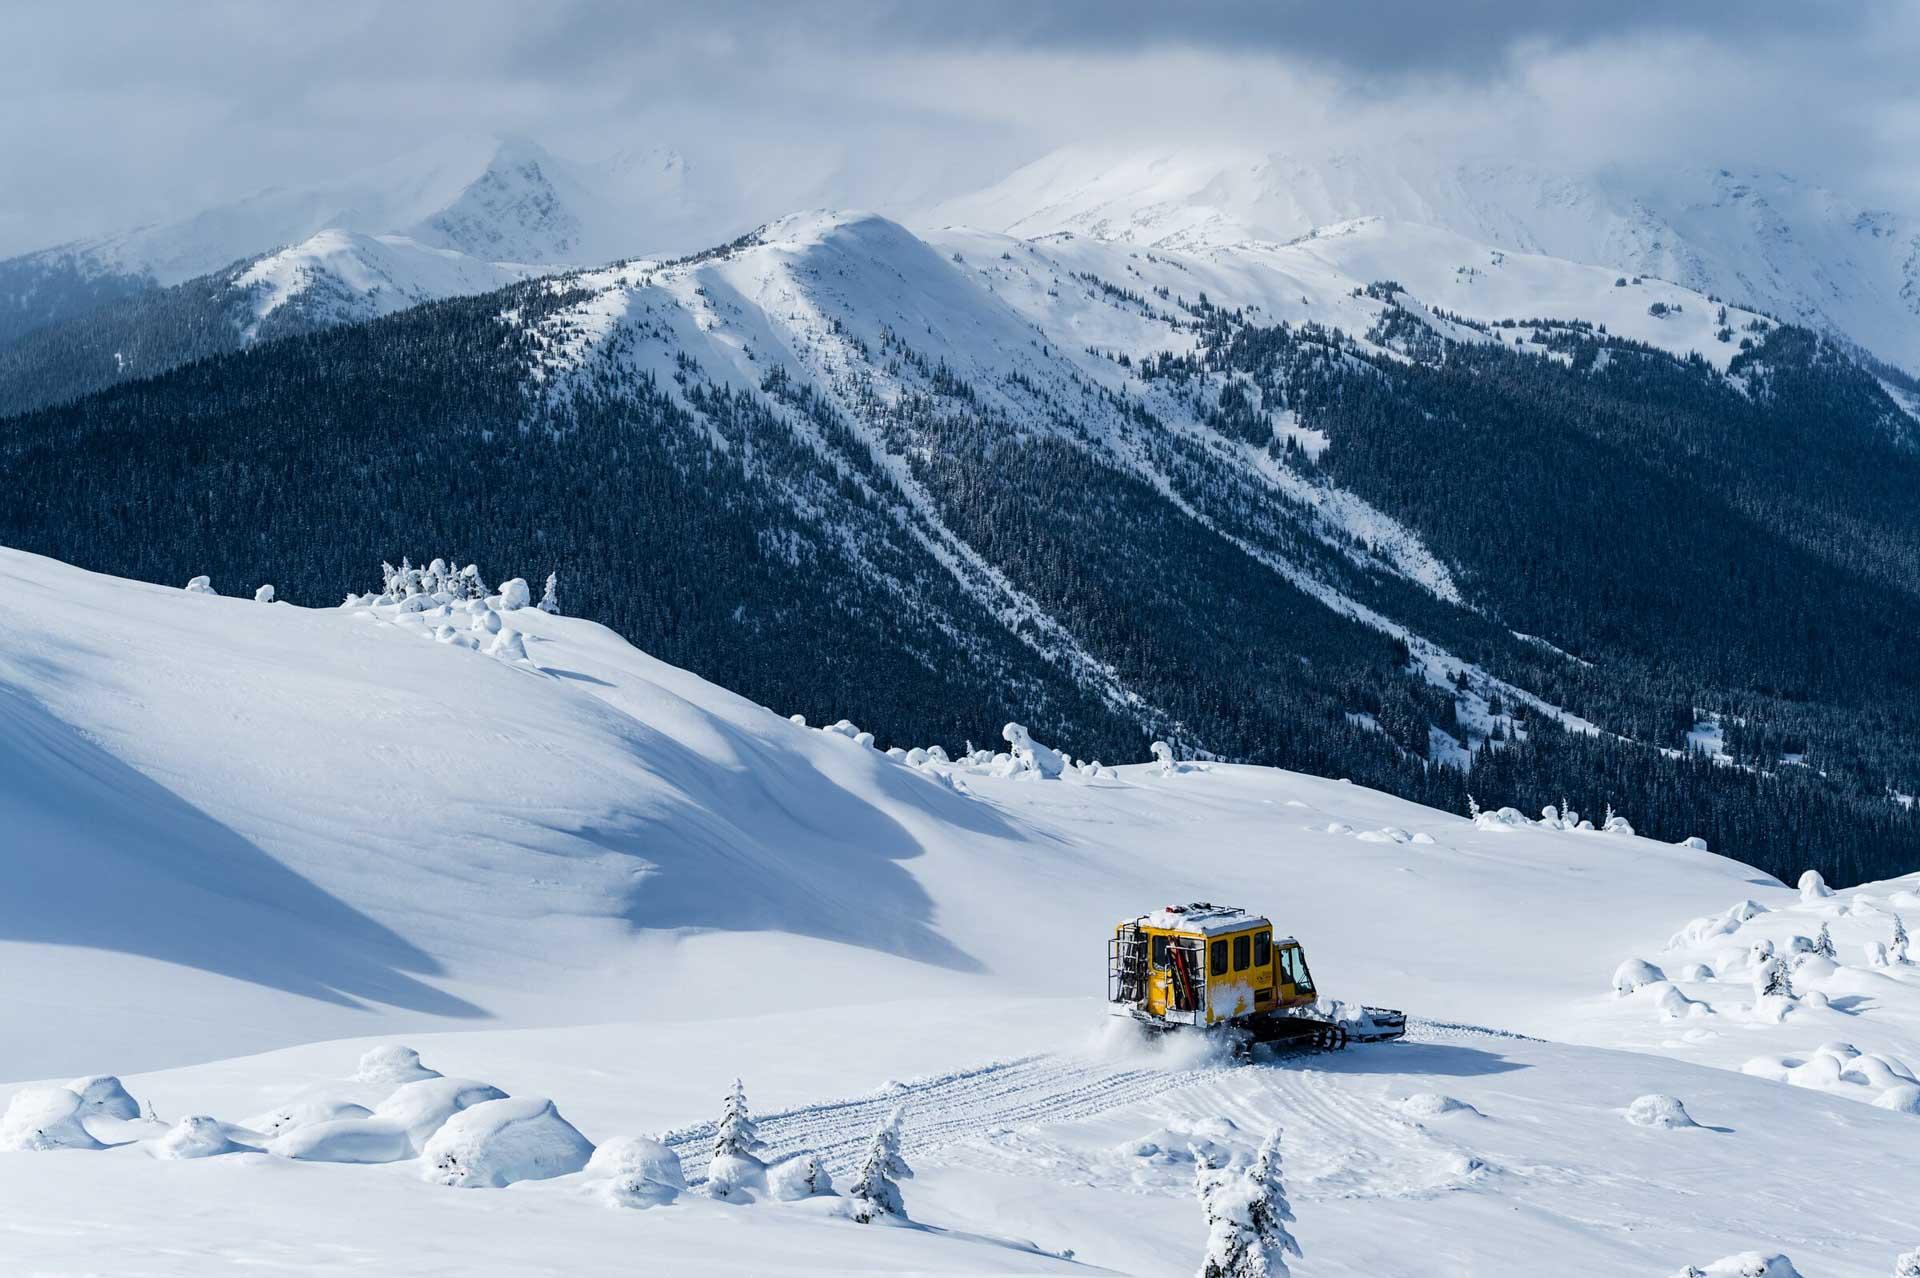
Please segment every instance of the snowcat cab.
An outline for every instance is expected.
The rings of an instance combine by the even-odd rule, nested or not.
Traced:
[[[1109,1001],[1115,1014],[1129,1016],[1152,1033],[1179,1030],[1229,1033],[1244,1046],[1265,1042],[1336,1050],[1351,1041],[1380,1041],[1404,1036],[1405,1014],[1387,1009],[1323,1005],[1299,942],[1291,936],[1276,936],[1268,918],[1204,902],[1168,907],[1118,924],[1109,943]]]

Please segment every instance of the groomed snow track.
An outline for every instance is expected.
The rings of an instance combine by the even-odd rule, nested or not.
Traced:
[[[1026,1124],[1070,1121],[1138,1103],[1236,1068],[1224,1064],[1190,1069],[1141,1067],[1086,1058],[1039,1055],[1014,1059],[890,1086],[865,1097],[838,1100],[755,1116],[760,1136],[770,1148],[762,1156],[771,1162],[804,1149],[816,1153],[836,1176],[853,1173],[871,1135],[896,1105],[905,1107],[903,1151],[909,1159],[994,1130]],[[680,1156],[690,1184],[703,1182],[715,1126],[708,1122],[673,1130],[663,1138]]]

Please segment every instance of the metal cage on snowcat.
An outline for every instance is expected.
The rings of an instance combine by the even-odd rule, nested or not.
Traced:
[[[1400,1037],[1406,1027],[1403,1013],[1371,1008],[1333,1020],[1318,1013],[1319,996],[1299,942],[1291,936],[1276,936],[1269,919],[1235,908],[1199,902],[1165,908],[1118,924],[1108,943],[1108,1000],[1116,1014],[1128,1015],[1152,1032],[1178,1029],[1229,1030],[1248,1042],[1290,1041],[1327,1048],[1344,1046],[1349,1039],[1368,1041]]]

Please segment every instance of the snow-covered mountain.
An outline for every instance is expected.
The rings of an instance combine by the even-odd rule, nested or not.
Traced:
[[[1920,912],[1920,879],[1796,893],[1733,857],[1506,812],[1471,821],[1335,780],[1222,764],[1072,766],[1048,779],[1005,752],[947,760],[796,722],[640,652],[593,623],[492,599],[415,607],[366,595],[322,611],[248,600],[256,581],[215,580],[231,597],[118,580],[0,549],[0,838],[10,886],[0,898],[0,1018],[23,1032],[0,1039],[0,1178],[15,1227],[0,1232],[0,1266],[65,1275],[132,1258],[154,1275],[201,1274],[271,1255],[287,1263],[488,1273],[625,1273],[638,1249],[662,1269],[739,1274],[1177,1272],[1195,1265],[1207,1232],[1193,1195],[1195,1157],[1241,1160],[1278,1124],[1304,1265],[1332,1273],[1535,1274],[1543,1256],[1582,1272],[1663,1272],[1747,1253],[1788,1255],[1801,1272],[1868,1278],[1911,1242],[1920,967],[1872,958],[1900,911]],[[1242,1063],[1180,1045],[1151,1050],[1108,1028],[1099,969],[1115,920],[1193,897],[1244,903],[1299,936],[1326,996],[1404,1006],[1417,1018],[1407,1042]],[[741,1076],[769,1159],[813,1151],[843,1196],[713,1202],[702,1194],[720,1096]],[[903,1106],[909,1228],[854,1227],[843,1210],[871,1130]],[[1802,956],[1792,1000],[1755,993],[1761,943],[1788,954],[1827,928],[1838,959]],[[455,1112],[500,1092],[547,1127],[493,1143]],[[621,1140],[658,1132],[692,1188],[648,1188]]]
[[[274,188],[187,218],[67,244],[0,262],[0,344],[47,324],[96,310],[100,299],[180,284],[276,252],[336,258],[341,237],[359,237],[359,253],[389,259],[325,275],[329,291],[337,295],[370,273],[369,287],[386,282],[386,295],[445,296],[527,273],[526,268],[591,265],[648,252],[687,251],[739,231],[719,205],[690,189],[686,161],[668,148],[635,149],[589,164],[561,158],[528,140],[477,136],[455,138],[339,180],[299,188]],[[303,247],[318,237],[332,237],[325,255]],[[415,247],[426,250],[401,267],[391,259]],[[356,309],[376,314],[393,308],[378,300]],[[370,239],[385,243],[385,250],[367,250]]]
[[[1920,371],[1920,222],[1910,213],[1863,206],[1833,191],[1782,174],[1697,170],[1654,176],[1616,172],[1587,176],[1549,173],[1507,162],[1420,160],[1399,152],[1312,154],[1200,148],[1141,152],[1076,146],[1045,156],[986,189],[939,204],[914,220],[915,224],[972,226],[1027,237],[1065,231],[1146,246],[1189,248],[1292,239],[1331,224],[1368,216],[1429,224],[1502,248],[1548,255],[1669,281],[1848,337],[1892,363]]]

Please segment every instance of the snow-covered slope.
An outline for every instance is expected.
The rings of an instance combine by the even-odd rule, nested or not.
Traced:
[[[0,814],[10,885],[0,904],[1,1009],[0,1077],[120,1070],[158,1121],[87,1120],[119,1149],[0,1156],[12,1228],[0,1231],[0,1264],[63,1274],[131,1258],[164,1275],[263,1261],[455,1273],[616,1272],[640,1246],[662,1266],[716,1272],[1056,1272],[1084,1265],[1155,1274],[1189,1267],[1203,1239],[1187,1146],[1241,1156],[1278,1122],[1307,1258],[1320,1273],[1534,1274],[1544,1255],[1589,1272],[1662,1272],[1753,1248],[1791,1253],[1805,1272],[1867,1278],[1909,1241],[1911,1115],[1859,1103],[1899,1086],[1789,1087],[1732,1056],[1807,1060],[1822,1037],[1913,1063],[1920,967],[1868,968],[1852,933],[1920,890],[1920,879],[1808,900],[1731,859],[1618,834],[1441,814],[1344,783],[1250,767],[1134,765],[1044,780],[1005,761],[915,763],[845,733],[807,728],[637,652],[595,624],[497,604],[411,611],[364,598],[321,612],[120,581],[0,550]],[[817,1150],[844,1189],[869,1131],[893,1103],[906,1105],[909,1212],[931,1230],[856,1229],[829,1199],[746,1207],[687,1199],[650,1212],[610,1212],[604,1171],[464,1195],[427,1183],[420,1159],[363,1167],[244,1151],[184,1162],[146,1156],[182,1114],[213,1114],[233,1144],[267,1149],[277,1106],[381,1105],[402,1075],[354,1068],[363,1051],[403,1030],[433,1068],[554,1102],[592,1142],[663,1130],[698,1185],[724,1080],[745,1075],[773,1153]],[[1421,1023],[1409,1043],[1251,1065],[1134,1049],[1102,1033],[1100,955],[1115,918],[1202,896],[1263,908],[1304,941],[1325,994],[1403,1006],[1426,1018],[1554,1036],[1561,1044]],[[1802,1000],[1779,1019],[1724,965],[1717,988],[1677,971],[1692,949],[1807,931],[1828,916],[1845,952],[1834,971],[1801,969]],[[1635,955],[1664,963],[1702,1010],[1665,1023],[1658,989],[1615,995],[1611,973]],[[1706,1130],[1647,1130],[1625,1116],[1643,1093],[1678,1095]],[[1751,900],[1771,908],[1719,932],[1686,922]],[[388,1035],[185,1066],[311,1039]]]
[[[1076,146],[1047,155],[985,190],[934,206],[915,223],[967,225],[1029,237],[1066,230],[1143,246],[1189,249],[1248,241],[1286,241],[1332,224],[1369,216],[1429,224],[1505,249],[1542,254],[1662,279],[1843,335],[1910,370],[1920,367],[1920,224],[1909,214],[1861,206],[1830,190],[1783,175],[1694,170],[1652,178],[1621,173],[1580,176],[1542,172],[1510,163],[1421,160],[1390,152],[1322,155],[1206,148],[1142,152]]]
[[[449,248],[433,248],[401,235],[373,236],[331,228],[291,246],[255,259],[234,276],[233,287],[248,292],[257,331],[260,322],[289,305],[304,307],[306,321],[319,326],[370,319],[434,299],[485,292],[539,272],[541,267],[484,259]]]

